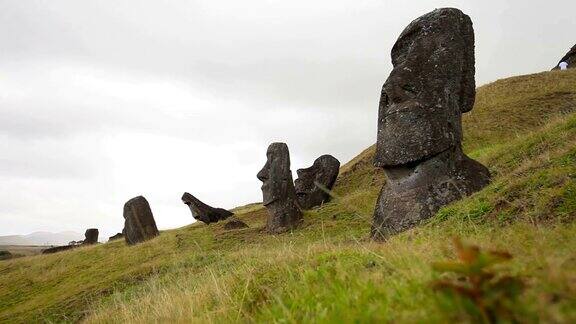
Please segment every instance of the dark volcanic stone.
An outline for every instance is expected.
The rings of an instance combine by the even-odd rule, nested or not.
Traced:
[[[9,253],[11,252],[5,250],[1,250],[0,253],[0,260],[4,260],[11,259],[13,257],[12,253]]]
[[[233,213],[227,210],[220,208],[215,208],[208,205],[204,203],[192,195],[186,192],[183,195],[181,199],[189,207],[193,217],[197,220],[201,221],[207,224],[214,223],[227,218],[233,215]]]
[[[114,235],[110,237],[109,237],[108,241],[111,241],[120,239],[124,237],[125,236],[121,233],[118,233]]]
[[[98,243],[98,239],[99,233],[98,229],[93,228],[91,229],[86,230],[85,235],[85,239],[82,244],[87,245],[95,244]]]
[[[311,167],[297,170],[298,177],[295,181],[295,188],[298,201],[299,204],[302,209],[310,209],[316,206],[318,206],[330,200],[331,196],[316,184],[318,184],[326,189],[331,190],[333,187],[339,173],[340,163],[336,158],[330,155],[323,155],[316,159]]]
[[[159,235],[159,233],[148,201],[142,196],[138,196],[125,203],[123,214],[125,221],[123,233],[126,241],[130,245],[145,241]]]
[[[303,219],[302,213],[297,202],[296,194],[290,169],[290,160],[288,146],[284,143],[273,143],[268,147],[267,154],[267,161],[264,167],[257,174],[258,179],[262,181],[263,203],[267,210],[268,214],[266,229],[269,233],[281,233],[296,228],[302,223]]]
[[[236,218],[232,218],[224,224],[224,229],[229,230],[245,228],[248,228],[248,225],[242,221]]]
[[[567,68],[576,68],[576,45],[574,45],[558,63],[553,69],[554,70],[558,70],[559,68],[559,63],[564,62],[568,63],[568,64]]]
[[[403,31],[392,50],[393,69],[382,89],[379,110],[377,149],[374,164],[384,169],[388,180],[382,189],[375,209],[371,235],[375,239],[384,239],[390,235],[407,229],[432,216],[443,206],[481,189],[489,182],[490,175],[485,167],[463,154],[461,147],[462,134],[461,115],[471,110],[475,99],[474,34],[470,18],[457,9],[445,8],[435,10],[415,20]]]
[[[80,246],[81,245],[67,245],[63,246],[58,246],[49,248],[42,250],[42,254],[50,254],[59,252],[76,248]]]

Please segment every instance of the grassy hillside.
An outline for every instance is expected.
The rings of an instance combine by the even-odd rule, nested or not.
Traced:
[[[259,204],[237,209],[240,218],[251,226],[246,230],[224,231],[221,224],[197,224],[165,232],[154,240],[132,247],[116,242],[50,255],[34,256],[0,263],[0,321],[28,322],[39,321],[134,322],[169,321],[222,322],[227,321],[298,322],[386,321],[415,322],[466,319],[466,314],[456,305],[446,308],[428,283],[438,276],[431,270],[430,262],[454,256],[448,239],[454,235],[488,248],[505,249],[515,256],[503,271],[523,278],[528,287],[520,298],[524,319],[551,322],[576,322],[576,111],[576,75],[575,71],[550,72],[501,80],[478,89],[476,108],[464,120],[465,148],[468,153],[489,167],[493,175],[493,182],[479,193],[444,208],[425,225],[394,237],[385,243],[373,243],[368,238],[373,207],[384,177],[371,163],[374,148],[369,148],[343,167],[335,189],[338,199],[306,214],[304,228],[275,237],[262,232],[266,211]]]

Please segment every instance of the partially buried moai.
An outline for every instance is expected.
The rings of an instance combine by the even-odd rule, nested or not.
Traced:
[[[204,203],[192,195],[185,191],[181,199],[189,208],[191,212],[194,219],[204,222],[206,224],[214,223],[227,218],[233,215],[233,213],[229,211],[222,208],[215,208],[208,205]]]
[[[98,239],[99,233],[98,229],[94,228],[90,228],[92,229],[87,229],[85,232],[85,238],[82,244],[85,245],[90,245],[98,243]]]
[[[267,208],[268,214],[266,228],[269,233],[281,233],[295,228],[301,224],[303,220],[302,213],[298,205],[293,180],[290,169],[290,160],[288,146],[284,143],[273,143],[268,147],[267,154],[267,161],[264,167],[257,174],[258,179],[262,181],[263,204]]]
[[[462,134],[461,115],[472,110],[475,98],[474,34],[471,19],[457,9],[445,8],[435,10],[415,20],[402,32],[391,52],[393,69],[382,89],[379,108],[377,146],[374,165],[384,169],[387,181],[382,189],[375,209],[371,234],[374,239],[381,240],[391,235],[407,229],[432,216],[443,206],[481,189],[488,184],[490,176],[487,168],[466,156],[461,149]]]
[[[340,162],[334,157],[330,155],[323,155],[316,159],[311,167],[297,170],[298,177],[295,181],[295,187],[298,203],[302,209],[310,209],[320,205],[330,200],[330,194],[325,190],[331,190],[335,183],[339,172]]]
[[[159,233],[148,201],[143,196],[139,196],[129,200],[124,206],[123,217],[124,215],[125,223],[123,234],[126,242],[130,245],[145,241],[159,235]]]

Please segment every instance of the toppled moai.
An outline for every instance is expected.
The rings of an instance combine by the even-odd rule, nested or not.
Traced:
[[[443,206],[481,189],[489,183],[490,175],[487,168],[466,156],[461,149],[462,133],[461,115],[472,110],[475,99],[475,75],[474,34],[471,19],[458,9],[445,8],[435,10],[413,21],[400,35],[391,52],[393,69],[382,89],[379,107],[377,146],[374,164],[384,170],[387,180],[381,191],[375,209],[371,234],[374,239],[381,240],[412,227],[432,216]]]
[[[208,205],[204,203],[189,193],[185,192],[181,198],[184,204],[188,205],[192,214],[195,219],[203,222],[206,224],[214,223],[227,218],[233,215],[233,213],[227,210],[220,208],[215,208]]]
[[[560,67],[560,63],[564,62],[567,63],[567,67],[568,69],[572,68],[576,68],[576,45],[574,45],[558,63],[553,69],[554,70],[558,70]]]
[[[325,190],[331,190],[335,183],[339,172],[340,162],[334,157],[330,155],[323,155],[316,159],[311,167],[296,170],[298,177],[295,181],[295,188],[298,202],[301,208],[306,210],[321,205],[331,199],[330,194]]]
[[[273,143],[269,145],[267,152],[267,161],[264,167],[258,172],[257,177],[262,182],[263,204],[266,207],[268,214],[266,229],[269,233],[281,233],[298,227],[303,221],[302,213],[298,205],[290,167],[290,160],[288,146],[284,143]]]
[[[159,235],[159,233],[148,201],[143,196],[139,196],[129,200],[124,206],[123,215],[125,222],[123,233],[126,243],[131,245],[151,239]]]
[[[112,241],[120,239],[121,239],[125,236],[121,233],[118,233],[114,235],[109,237],[108,241]]]
[[[94,228],[90,228],[92,229],[87,229],[85,233],[85,238],[83,242],[81,243],[84,245],[90,245],[98,243],[98,239],[99,233],[98,229]]]

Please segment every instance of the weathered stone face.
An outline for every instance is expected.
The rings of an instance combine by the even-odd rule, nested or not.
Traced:
[[[316,159],[311,167],[297,170],[298,177],[295,181],[295,188],[298,201],[301,208],[308,209],[318,206],[330,200],[330,195],[316,185],[317,183],[329,190],[332,189],[339,173],[340,163],[337,159],[330,155],[323,155]]]
[[[263,203],[268,212],[267,227],[267,231],[271,233],[280,233],[295,228],[302,222],[302,214],[298,205],[290,168],[290,161],[288,148],[285,143],[273,143],[268,147],[267,154],[267,161],[264,167],[257,175],[258,179],[262,181]]]
[[[85,233],[85,239],[83,242],[84,246],[85,245],[95,244],[98,243],[98,239],[99,233],[98,229],[94,228],[90,229],[87,229]]]
[[[382,190],[375,209],[371,236],[376,239],[382,239],[416,225],[421,221],[432,216],[443,206],[481,189],[489,182],[489,172],[484,166],[464,155],[461,149],[462,130],[461,125],[461,114],[470,111],[473,107],[475,95],[474,66],[474,37],[471,19],[457,9],[447,8],[435,10],[413,21],[402,33],[392,50],[393,71],[383,86],[379,109],[377,149],[374,164],[384,169],[387,181]]]
[[[290,161],[288,148],[286,144],[282,143],[273,143],[268,147],[267,154],[267,161],[265,165],[257,175],[258,179],[262,181],[263,203],[265,206],[281,198],[288,196],[291,188],[293,188],[292,178],[290,168]]]
[[[221,220],[225,219],[233,215],[233,213],[227,210],[220,208],[215,208],[208,205],[204,203],[192,195],[186,192],[183,195],[181,199],[190,208],[192,215],[195,219],[203,222],[207,224],[217,222]]]
[[[139,196],[129,200],[129,201],[125,203],[123,215],[125,219],[125,223],[123,232],[126,242],[130,245],[145,241],[159,235],[159,233],[148,201],[143,196]]]
[[[474,35],[470,18],[456,9],[438,9],[415,20],[403,31],[392,50],[392,62],[394,67],[382,89],[379,110],[376,165],[383,167],[401,165],[422,160],[459,144],[461,140],[461,114],[472,109],[475,97],[474,60]]]

